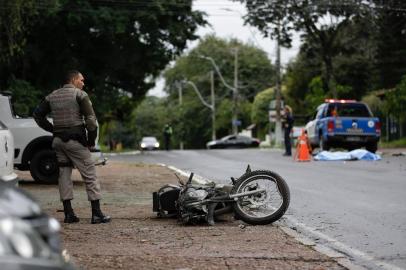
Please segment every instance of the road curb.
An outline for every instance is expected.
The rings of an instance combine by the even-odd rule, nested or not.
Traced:
[[[280,225],[278,225],[281,230],[302,244],[308,246],[321,253],[327,256],[335,261],[340,265],[350,270],[366,270],[367,268],[354,264],[345,254],[341,253],[323,245],[315,243],[314,241],[309,238],[302,235],[297,232],[289,227]]]
[[[103,152],[103,155],[106,156],[111,156],[126,155],[134,155],[139,154],[142,152],[138,150],[134,150],[136,151],[123,152],[117,153],[109,153]]]

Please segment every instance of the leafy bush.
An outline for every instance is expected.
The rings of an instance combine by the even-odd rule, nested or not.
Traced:
[[[394,91],[389,91],[386,96],[386,105],[385,107],[386,111],[392,114],[397,117],[401,120],[405,120],[406,108],[406,74],[402,79],[400,83],[395,87]]]

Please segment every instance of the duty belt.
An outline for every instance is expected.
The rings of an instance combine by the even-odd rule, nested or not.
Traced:
[[[68,142],[69,140],[73,140],[77,141],[83,145],[83,146],[87,147],[87,142],[86,131],[84,126],[79,126],[63,131],[54,132],[53,135],[54,137],[58,137],[59,138],[64,142]]]

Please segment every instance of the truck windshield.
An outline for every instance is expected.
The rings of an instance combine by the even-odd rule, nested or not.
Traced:
[[[327,115],[328,116],[349,117],[370,117],[372,116],[365,104],[359,103],[331,103],[328,108]]]

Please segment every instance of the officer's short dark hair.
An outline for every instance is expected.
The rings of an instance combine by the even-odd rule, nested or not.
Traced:
[[[65,83],[69,83],[76,77],[81,73],[77,70],[70,70],[66,72],[65,77]]]

